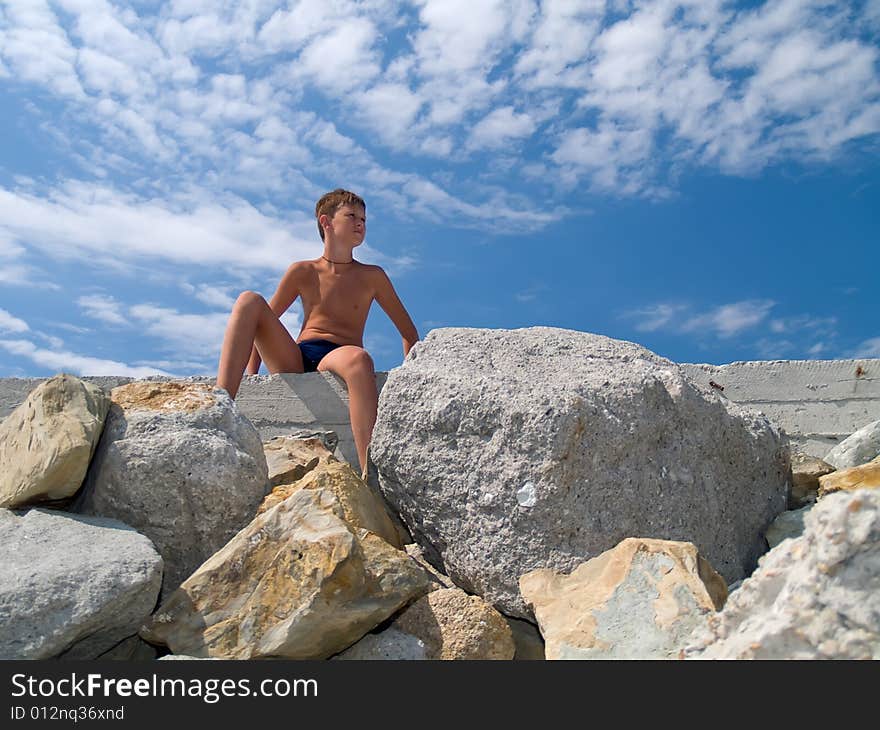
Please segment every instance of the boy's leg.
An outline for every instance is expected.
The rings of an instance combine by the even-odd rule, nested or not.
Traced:
[[[367,468],[367,451],[376,419],[378,399],[373,361],[368,352],[359,346],[346,345],[335,349],[322,358],[317,369],[322,372],[327,371],[333,372],[344,380],[348,389],[350,421],[362,475]]]
[[[216,383],[218,387],[226,389],[234,400],[254,344],[270,373],[289,372],[302,373],[303,369],[302,355],[298,346],[263,297],[254,292],[246,291],[239,296],[233,308],[224,336]]]

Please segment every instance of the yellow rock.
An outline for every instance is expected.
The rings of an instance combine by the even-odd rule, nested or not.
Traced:
[[[838,491],[845,490],[849,491],[862,488],[880,488],[880,456],[872,461],[866,464],[836,471],[819,478],[819,486],[818,495],[820,499],[828,494]]]
[[[456,660],[510,660],[514,658],[515,646],[510,627],[500,613],[478,596],[469,595],[459,588],[444,588],[430,592],[405,610],[392,625],[403,632],[417,637],[425,643],[427,659]]]
[[[264,500],[259,509],[258,514],[270,509],[299,490],[327,490],[334,495],[339,507],[338,516],[354,528],[362,528],[374,533],[396,548],[402,549],[403,545],[383,500],[374,494],[365,483],[348,464],[332,459],[319,464],[293,484],[277,486]]]
[[[263,445],[268,467],[270,486],[291,485],[321,463],[325,463],[336,460],[332,454],[324,445],[320,439],[314,438],[300,438],[289,436],[280,436],[272,439]]]
[[[138,381],[114,388],[111,392],[112,401],[124,410],[148,410],[164,412],[193,411],[212,406],[216,403],[213,386],[205,383],[169,382]]]
[[[258,516],[187,579],[141,630],[141,636],[149,642],[168,645],[175,654],[233,659],[276,657],[295,659],[322,659],[342,650],[430,588],[427,574],[405,554],[367,530],[350,527],[340,519],[337,497],[327,488],[302,489]]]
[[[522,597],[533,610],[544,638],[547,659],[609,658],[676,658],[693,630],[708,616],[721,608],[727,597],[727,588],[723,579],[699,553],[693,543],[628,537],[615,547],[580,565],[568,576],[545,568],[522,575],[519,582]]]
[[[67,374],[60,374],[41,383],[0,425],[0,507],[13,508],[31,503],[68,499],[80,489],[103,429],[110,403],[108,396],[98,387]]]

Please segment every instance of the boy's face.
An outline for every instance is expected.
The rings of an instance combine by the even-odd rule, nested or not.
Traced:
[[[337,209],[330,221],[330,227],[333,237],[354,246],[360,245],[365,238],[366,222],[365,210],[361,206],[353,205],[344,205]]]

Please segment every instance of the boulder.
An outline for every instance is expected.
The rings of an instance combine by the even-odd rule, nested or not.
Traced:
[[[794,509],[816,502],[819,485],[819,478],[834,471],[835,468],[823,460],[815,457],[800,453],[793,453],[791,458],[792,480],[789,498],[789,508]]]
[[[880,487],[880,456],[869,463],[836,471],[819,478],[819,488],[818,493],[819,499],[836,491],[874,488]]]
[[[226,392],[202,383],[136,381],[113,389],[111,410],[81,493],[72,509],[76,512],[117,518],[150,538],[165,561],[163,599],[252,519],[268,487],[267,467],[259,436],[249,421],[240,415]]]
[[[479,597],[469,595],[457,588],[446,588],[431,591],[405,610],[381,634],[369,634],[336,658],[343,659],[429,659],[452,660],[509,660],[514,658],[515,646],[511,630],[503,616]]]
[[[126,525],[111,519],[79,516],[56,511],[33,509],[22,515],[9,510],[0,509],[0,585],[0,659],[95,659],[135,633],[155,607],[162,576],[162,560],[149,540]]]
[[[335,459],[322,440],[316,437],[312,438],[301,438],[290,436],[277,436],[265,443],[263,448],[267,463],[269,483],[271,487],[293,483],[300,479],[320,463],[326,463]]]
[[[391,371],[380,395],[378,418],[369,450],[380,487],[433,564],[467,592],[481,595],[509,616],[531,617],[518,591],[518,577],[538,567],[567,571],[635,534],[691,542],[730,583],[750,573],[766,546],[762,535],[774,517],[786,507],[790,470],[787,440],[763,415],[736,406],[713,389],[692,384],[677,365],[635,344],[586,333],[542,327],[518,330],[436,329],[414,347],[402,366]]]
[[[258,513],[266,511],[285,499],[297,490],[304,489],[327,489],[334,495],[339,507],[342,519],[355,528],[362,528],[374,533],[396,548],[402,549],[403,545],[382,497],[373,493],[365,483],[348,464],[331,457],[318,464],[293,484],[283,484],[276,487],[263,501],[259,508]]]
[[[42,382],[0,425],[0,507],[11,508],[35,502],[63,500],[75,494],[82,484],[91,458],[99,439],[111,401],[101,388],[65,373]]]
[[[837,469],[844,469],[868,463],[880,455],[880,420],[877,420],[856,431],[828,452],[823,460]]]
[[[695,635],[686,650],[686,658],[723,659],[880,659],[880,492],[873,490],[834,493],[820,500],[805,518],[805,530],[801,537],[783,542],[762,557],[758,568],[729,599],[723,611],[716,615],[706,628]]]
[[[678,659],[692,632],[725,603],[727,596],[726,583],[690,543],[628,537],[613,549],[582,564],[567,576],[545,568],[521,576],[520,585],[524,599],[532,606],[545,641],[546,659]]]
[[[336,496],[328,489],[298,489],[285,500],[260,514],[176,590],[141,630],[140,635],[150,643],[166,645],[176,654],[234,659],[277,657],[293,659],[322,659],[342,650],[430,588],[428,576],[413,560],[371,532],[346,525]]]
[[[786,539],[798,537],[803,533],[804,527],[804,519],[807,513],[815,506],[811,503],[796,510],[790,510],[780,513],[767,530],[765,535],[769,548],[773,548]]]
[[[392,625],[376,633],[368,633],[356,643],[344,651],[332,657],[333,661],[350,660],[391,660],[395,661],[416,660],[425,660],[429,659],[424,641],[418,637],[400,630]]]

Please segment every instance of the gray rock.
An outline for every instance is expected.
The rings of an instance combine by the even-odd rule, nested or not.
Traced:
[[[81,494],[73,510],[80,513],[107,516],[122,520],[150,538],[166,563],[161,597],[167,597],[208,558],[250,522],[268,489],[267,465],[260,439],[252,424],[239,414],[228,394],[207,384],[139,381],[112,390],[113,404]]]
[[[709,388],[700,388],[685,378],[678,366],[637,345],[583,332],[540,327],[517,330],[439,329],[417,344],[402,366],[391,371],[380,397],[379,414],[370,449],[380,486],[432,563],[468,592],[481,595],[509,615],[532,618],[517,589],[520,575],[545,566],[566,572],[633,534],[692,542],[729,583],[750,573],[764,549],[763,531],[786,504],[789,467],[786,438],[762,415],[738,407]]]
[[[813,503],[796,510],[790,510],[780,513],[767,530],[765,536],[769,546],[772,549],[786,539],[799,537],[803,533],[804,527],[804,519],[807,513],[814,507]]]
[[[855,432],[828,452],[823,460],[827,463],[840,470],[865,464],[880,456],[880,419],[867,425]]]
[[[833,493],[820,500],[805,518],[805,531],[801,537],[783,542],[762,557],[758,568],[729,599],[722,612],[715,616],[706,631],[694,636],[686,651],[686,658],[725,659],[880,659],[880,492],[873,490]]]
[[[428,659],[425,643],[418,637],[400,630],[391,625],[378,633],[369,633],[352,646],[331,658],[335,660],[424,660]]]
[[[116,520],[81,516],[40,509],[29,510],[24,516],[8,510],[0,509],[0,585],[0,659],[94,659],[136,632],[155,607],[162,576],[162,560],[148,539]]]
[[[111,400],[101,388],[70,375],[62,374],[42,382],[0,425],[0,507],[12,508],[39,501],[63,500],[75,494],[82,484],[91,458],[99,439]]]

